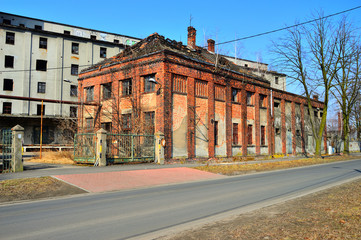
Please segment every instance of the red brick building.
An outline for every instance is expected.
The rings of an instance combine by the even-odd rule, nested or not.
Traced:
[[[314,146],[306,99],[300,96],[271,88],[269,81],[245,71],[239,66],[214,53],[214,40],[208,40],[208,50],[196,46],[196,30],[189,26],[187,46],[159,35],[155,33],[117,55],[82,71],[79,77],[79,101],[97,101],[101,107],[84,107],[79,110],[79,129],[86,131],[94,131],[100,128],[116,133],[143,132],[149,133],[162,132],[166,139],[165,158],[224,157],[243,155],[294,154],[314,151]],[[314,117],[320,118],[324,103],[314,100],[312,104],[314,108]]]

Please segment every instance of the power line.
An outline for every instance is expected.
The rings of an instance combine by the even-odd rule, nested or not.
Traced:
[[[221,45],[230,43],[234,42],[248,39],[265,35],[281,31],[299,26],[307,24],[320,20],[332,17],[338,15],[355,10],[361,8],[361,6],[359,6],[339,12],[323,17],[316,19],[311,20],[301,23],[286,27],[273,30],[257,34],[249,36],[236,39],[219,43],[215,44],[216,45]]]

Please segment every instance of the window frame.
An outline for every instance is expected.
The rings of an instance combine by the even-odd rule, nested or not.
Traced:
[[[70,96],[73,97],[77,97],[78,95],[78,86],[76,85],[70,85]]]
[[[43,37],[39,37],[39,49],[47,49],[48,41],[47,42],[48,39]]]
[[[156,84],[157,83],[151,82],[148,80],[153,77],[155,80],[155,74],[151,74],[143,76],[144,81],[142,82],[144,82],[144,86],[143,91],[145,93],[150,93],[155,92],[155,88]]]
[[[85,96],[86,98],[86,102],[90,102],[94,101],[94,86],[90,86],[85,88],[84,88],[86,92]]]
[[[104,47],[100,47],[100,53],[99,51],[100,57],[101,58],[106,58],[107,56],[107,48]]]
[[[5,43],[11,45],[15,45],[15,33],[13,32],[6,32],[6,38]]]
[[[129,79],[121,80],[122,84],[122,92],[121,96],[128,96],[132,95],[132,80],[130,77]]]
[[[76,76],[79,74],[79,65],[77,64],[71,64],[71,75]]]
[[[46,93],[46,82],[38,82],[37,87],[37,93]]]
[[[72,43],[71,53],[74,54],[78,55],[79,53],[79,43],[73,42]]]
[[[3,107],[2,114],[12,114],[12,102],[3,102]]]
[[[70,106],[69,111],[69,117],[76,118],[77,118],[78,107],[76,106]]]
[[[110,83],[106,83],[101,85],[102,91],[102,99],[105,100],[106,100],[111,98],[112,88],[112,82],[108,82]]]

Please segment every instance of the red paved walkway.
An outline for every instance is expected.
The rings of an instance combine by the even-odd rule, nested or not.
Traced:
[[[210,179],[222,178],[222,176],[189,168],[166,168],[162,169],[142,170],[99,173],[80,174],[64,175],[57,175],[55,177],[91,192],[101,192],[137,188],[151,186],[168,184]]]

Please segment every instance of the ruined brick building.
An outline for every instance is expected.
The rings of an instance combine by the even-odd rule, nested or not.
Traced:
[[[306,99],[303,97],[277,89],[271,88],[269,80],[253,74],[214,52],[215,41],[208,39],[208,49],[196,46],[196,30],[192,27],[188,27],[188,45],[167,39],[155,33],[117,55],[82,71],[79,77],[79,101],[92,101],[100,103],[99,107],[84,106],[79,111],[79,129],[93,132],[100,128],[117,133],[147,133],[162,132],[166,141],[165,150],[165,159],[176,158],[225,157],[247,155],[295,154],[315,151]],[[312,103],[316,120],[322,116],[323,103],[315,99]]]

